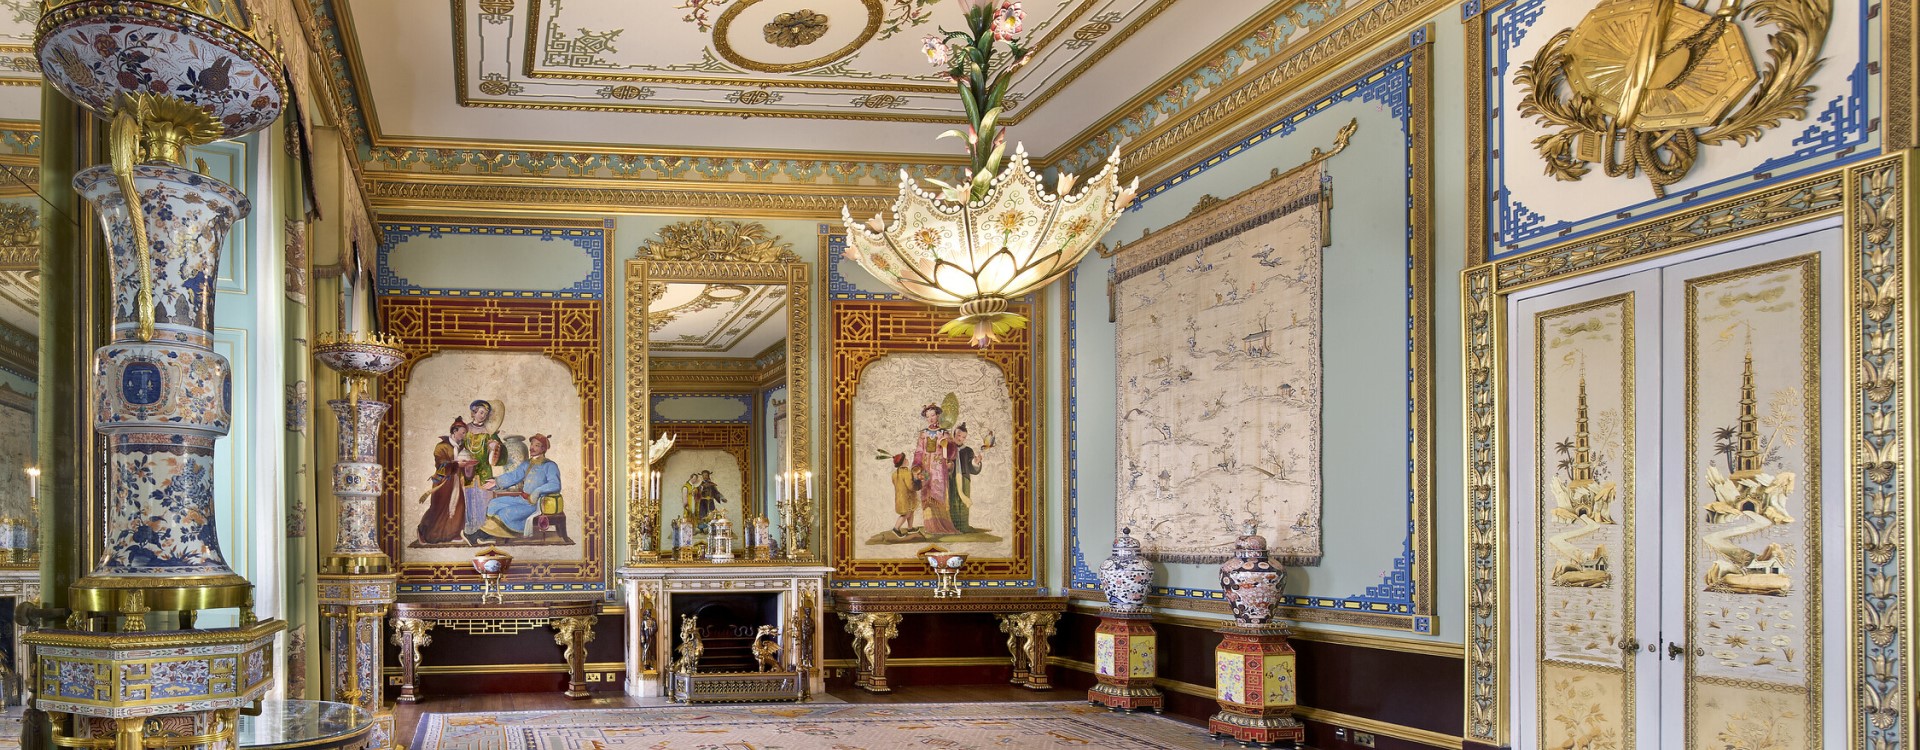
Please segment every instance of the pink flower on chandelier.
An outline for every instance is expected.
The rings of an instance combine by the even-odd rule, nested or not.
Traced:
[[[1019,0],[1010,0],[1002,3],[994,17],[991,28],[993,37],[999,41],[1009,41],[1022,32],[1025,14],[1021,7]]]

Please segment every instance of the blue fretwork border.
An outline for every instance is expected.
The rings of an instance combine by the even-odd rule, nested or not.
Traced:
[[[377,256],[376,292],[382,296],[450,297],[533,299],[602,299],[604,290],[606,247],[613,221],[607,219],[600,228],[574,225],[548,226],[519,221],[511,223],[465,222],[383,222]],[[547,242],[566,242],[587,252],[591,260],[591,273],[563,290],[492,289],[463,289],[423,287],[397,275],[391,268],[390,256],[402,243],[415,238],[441,239],[460,236],[482,236],[535,237]]]
[[[844,231],[835,231],[835,224],[819,223],[818,229],[824,243],[824,250],[820,259],[827,282],[827,296],[829,300],[896,301],[907,299],[900,294],[866,288],[854,283],[841,273],[840,264],[847,245],[847,237]]]
[[[1293,133],[1301,123],[1339,103],[1351,100],[1374,103],[1398,119],[1408,165],[1406,169],[1409,211],[1416,190],[1427,189],[1417,183],[1412,161],[1419,152],[1413,121],[1414,55],[1424,54],[1428,40],[1424,26],[1407,39],[1412,50],[1362,74],[1324,96],[1292,108],[1242,140],[1209,154],[1144,191],[1130,211],[1201,173],[1219,165],[1261,142]],[[1418,611],[1415,544],[1420,511],[1415,486],[1410,478],[1402,550],[1379,583],[1358,594],[1342,596],[1284,595],[1284,606],[1325,611],[1407,617],[1407,630],[1427,635],[1433,632],[1432,616]],[[1064,282],[1068,301],[1064,312],[1066,379],[1064,384],[1068,421],[1064,453],[1070,469],[1065,494],[1069,537],[1066,557],[1069,589],[1085,591],[1099,591],[1095,572],[1088,563],[1079,531],[1079,491],[1073,477],[1079,474],[1078,426],[1079,422],[1077,339],[1077,299],[1081,269],[1076,268]],[[1179,600],[1225,602],[1224,591],[1199,587],[1153,586],[1153,596]],[[1411,359],[1416,321],[1410,304],[1406,314],[1408,383],[1417,382]],[[1416,249],[1413,219],[1409,218],[1406,234],[1408,284],[1413,283]],[[1416,411],[1411,386],[1406,397],[1409,415]],[[1410,443],[1415,439],[1410,428],[1406,434]]]
[[[1869,23],[1877,15],[1862,4],[1858,26],[1859,59],[1848,76],[1846,88],[1839,92],[1817,90],[1806,119],[1784,121],[1779,133],[1768,133],[1764,138],[1786,139],[1798,149],[1761,163],[1750,172],[1732,175],[1682,192],[1621,206],[1602,206],[1596,213],[1576,220],[1551,221],[1515,198],[1504,180],[1509,156],[1503,153],[1505,122],[1518,115],[1504,98],[1503,80],[1512,73],[1509,54],[1541,15],[1547,0],[1471,2],[1475,13],[1485,12],[1485,45],[1489,58],[1484,82],[1486,118],[1494,131],[1488,138],[1484,168],[1488,176],[1487,248],[1490,261],[1501,259],[1648,220],[1709,200],[1761,189],[1877,155],[1880,149],[1870,142],[1878,125],[1869,119],[1869,79],[1878,76],[1871,54],[1877,48]],[[1645,177],[1627,183],[1651,193]],[[1520,164],[1534,158],[1531,152],[1511,157]],[[1596,173],[1588,179],[1607,179]],[[1463,9],[1463,20],[1473,17]]]

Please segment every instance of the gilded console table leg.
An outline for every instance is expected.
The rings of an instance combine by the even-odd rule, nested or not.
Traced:
[[[1024,641],[1029,628],[1021,619],[1022,613],[997,614],[996,618],[999,622],[1000,631],[1007,634],[1007,646],[1011,659],[1011,673],[1010,682],[1014,684],[1027,684],[1029,677],[1029,669]]]
[[[1025,686],[1035,690],[1050,690],[1051,686],[1048,673],[1048,660],[1050,652],[1050,638],[1056,631],[1055,626],[1061,615],[1055,612],[1029,612],[1021,615],[1030,623],[1025,634],[1026,642],[1028,674]]]
[[[856,686],[875,693],[891,692],[885,674],[885,661],[890,652],[890,641],[897,636],[901,615],[897,613],[857,613],[846,615],[848,631],[853,634],[856,657]]]
[[[431,644],[431,636],[427,631],[431,629],[433,621],[409,618],[395,618],[392,640],[399,649],[399,659],[402,672],[402,683],[395,702],[412,704],[419,702],[416,671],[421,661],[421,649]]]
[[[860,688],[869,688],[872,666],[868,659],[867,644],[872,636],[872,627],[866,615],[842,613],[842,617],[845,621],[845,629],[852,637],[852,650],[855,656],[854,685]]]
[[[594,639],[593,628],[598,618],[590,615],[557,618],[550,623],[555,631],[555,642],[565,648],[564,654],[569,670],[569,685],[564,694],[571,699],[582,699],[590,696],[585,678],[585,646]]]

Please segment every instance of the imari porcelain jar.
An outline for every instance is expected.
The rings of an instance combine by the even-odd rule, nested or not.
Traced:
[[[1138,540],[1130,536],[1130,528],[1123,528],[1113,543],[1111,556],[1102,564],[1098,572],[1098,579],[1109,603],[1110,610],[1116,612],[1134,612],[1143,611],[1153,572],[1152,564],[1141,555],[1142,546]]]
[[[1243,526],[1243,534],[1234,544],[1234,556],[1220,566],[1220,578],[1226,597],[1231,605],[1237,622],[1243,626],[1266,625],[1273,619],[1273,607],[1278,604],[1285,579],[1285,568],[1269,560],[1267,541],[1257,533],[1257,528],[1251,520]]]

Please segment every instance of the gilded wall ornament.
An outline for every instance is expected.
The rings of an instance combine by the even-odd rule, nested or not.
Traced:
[[[796,11],[779,14],[770,22],[764,25],[763,32],[767,42],[781,48],[794,48],[809,45],[819,40],[828,30],[829,16],[809,9],[801,9]]]
[[[789,243],[783,242],[760,223],[707,219],[698,219],[671,224],[660,229],[657,238],[648,240],[640,249],[640,256],[654,260],[742,262],[754,263],[799,262]]]
[[[1832,20],[1832,0],[1756,0],[1747,5],[1728,1],[1712,14],[1676,0],[1607,0],[1593,9],[1579,24],[1553,35],[1514,76],[1523,95],[1517,106],[1520,115],[1533,118],[1552,131],[1533,141],[1551,175],[1560,180],[1579,181],[1598,162],[1608,177],[1631,177],[1644,172],[1658,197],[1692,170],[1701,146],[1758,139],[1785,119],[1805,119],[1813,88],[1806,83],[1824,60],[1819,56]],[[1764,65],[1756,65],[1738,22],[1743,19],[1774,27]]]
[[[38,213],[35,207],[15,204],[0,204],[0,248],[32,248],[38,246]]]

